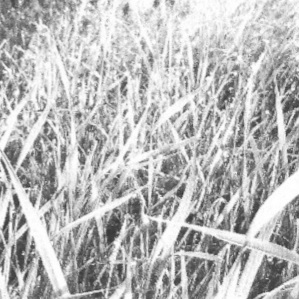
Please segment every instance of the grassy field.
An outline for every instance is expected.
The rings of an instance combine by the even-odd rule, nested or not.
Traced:
[[[299,239],[299,173],[298,169],[299,159],[299,39],[298,6],[295,0],[223,1],[190,0],[164,1],[69,1],[65,4],[55,0],[16,9],[7,7],[0,17],[0,275],[0,298],[33,298],[186,299],[272,299],[299,298],[299,256],[297,252]]]

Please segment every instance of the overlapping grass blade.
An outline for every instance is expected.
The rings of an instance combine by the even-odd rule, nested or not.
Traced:
[[[172,105],[166,109],[166,110],[160,117],[154,129],[155,130],[161,126],[161,125],[167,121],[174,115],[182,110],[189,102],[193,100],[193,97],[197,95],[201,96],[201,100],[203,99],[202,92],[201,88],[199,88],[194,91],[178,100]]]
[[[5,154],[1,150],[1,159],[9,175],[10,180],[15,190],[19,200],[23,212],[25,216],[31,233],[34,239],[38,253],[40,256],[51,283],[56,296],[64,296],[69,295],[69,292],[67,284],[60,265],[52,245],[45,229],[36,211],[32,205],[26,193],[13,169],[10,163]]]
[[[299,255],[293,251],[279,245],[252,237],[249,237],[245,235],[223,230],[217,229],[201,226],[187,224],[183,222],[165,220],[154,217],[147,217],[151,220],[160,223],[166,223],[173,226],[179,227],[179,229],[183,227],[206,234],[210,235],[221,240],[228,242],[228,243],[237,245],[241,247],[253,249],[262,252],[263,254],[267,254],[299,265]]]
[[[105,205],[98,208],[91,212],[72,222],[60,230],[59,235],[66,233],[72,229],[76,227],[82,223],[84,223],[94,218],[102,217],[105,213],[109,212],[125,203],[126,203],[131,199],[135,198],[138,194],[139,191],[143,189],[143,187],[138,190],[132,193],[117,199],[105,204]]]

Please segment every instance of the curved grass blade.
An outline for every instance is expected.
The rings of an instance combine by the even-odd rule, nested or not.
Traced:
[[[260,208],[254,218],[249,228],[247,235],[249,237],[253,237],[272,219],[280,212],[282,212],[286,205],[290,203],[295,197],[299,195],[299,170],[298,170],[292,175],[281,185],[272,193]]]

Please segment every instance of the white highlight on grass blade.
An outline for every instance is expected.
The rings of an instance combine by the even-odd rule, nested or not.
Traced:
[[[150,219],[159,222],[163,222],[169,224],[163,233],[155,247],[152,253],[151,258],[150,269],[149,267],[146,289],[148,289],[151,275],[152,275],[153,267],[158,258],[165,260],[170,254],[172,248],[175,243],[181,229],[181,223],[183,223],[190,213],[192,198],[196,186],[197,178],[196,180],[195,170],[191,167],[191,172],[187,182],[186,188],[185,190],[179,206],[175,214],[172,218],[172,221],[163,221],[162,219],[147,217]],[[159,274],[155,273],[156,276],[159,276]]]
[[[18,197],[23,212],[25,216],[32,236],[33,236],[36,246],[38,252],[51,282],[55,295],[60,296],[66,296],[70,295],[66,281],[59,263],[46,231],[41,221],[37,212],[32,205],[13,168],[12,167],[4,152],[0,150],[1,158],[8,172],[10,179]]]
[[[18,115],[20,114],[23,109],[27,104],[30,98],[30,97],[35,98],[36,92],[37,92],[35,87],[33,87],[31,94],[30,93],[28,97],[24,97],[21,101],[15,108],[11,113],[6,120],[6,125],[5,132],[1,138],[0,143],[0,150],[4,150],[9,139],[12,133],[15,128],[15,124],[17,120]]]
[[[240,299],[242,298],[238,298],[234,295],[238,285],[238,279],[239,275],[241,272],[241,263],[237,260],[234,264],[230,272],[229,273],[226,277],[223,284],[220,287],[217,294],[216,295],[213,299]]]
[[[64,173],[66,181],[67,183],[68,181],[69,192],[70,198],[69,196],[70,201],[71,217],[72,219],[74,216],[74,198],[76,190],[78,174],[79,163],[79,159],[78,144],[76,135],[75,122],[74,117],[71,111],[70,110],[71,115],[70,120],[70,141],[69,150]]]
[[[230,298],[246,298],[249,296],[252,286],[257,274],[259,268],[265,255],[269,249],[272,250],[274,246],[268,242],[274,230],[275,226],[275,218],[263,229],[262,228],[259,235],[259,239],[264,245],[264,249],[262,246],[260,251],[254,251],[250,252],[249,256],[242,270],[241,274],[235,271],[235,267],[232,267],[229,273],[225,278],[223,284],[224,286],[226,283],[226,281],[231,279],[231,276],[233,280],[237,279],[238,283],[237,287],[233,290],[230,288]],[[279,247],[275,245],[279,254],[281,253]],[[278,158],[278,155],[276,153],[275,158]],[[286,256],[289,254],[285,251]],[[240,258],[243,253],[240,253]]]
[[[286,134],[286,130],[285,125],[283,112],[282,103],[283,96],[279,90],[278,85],[276,81],[276,78],[274,78],[275,86],[275,98],[276,96],[275,102],[277,121],[278,132],[279,142],[279,148],[282,154],[282,158],[283,160],[284,166],[286,166],[288,162],[287,155],[287,149]]]
[[[138,137],[142,129],[142,126],[145,124],[149,107],[149,101],[148,103],[145,110],[142,115],[138,123],[137,123],[130,136],[123,147],[120,148],[120,150],[119,154],[113,163],[111,163],[101,171],[102,175],[106,173],[110,172],[110,178],[112,178],[119,167],[123,164],[126,153],[130,151],[132,148],[136,148],[137,147]],[[132,160],[136,161],[136,154],[135,154],[131,152],[129,161]],[[127,166],[131,167],[130,165]]]
[[[9,296],[8,290],[6,288],[7,282],[5,280],[4,275],[3,277],[2,272],[0,268],[0,298],[3,299],[7,299],[11,298]]]
[[[175,143],[169,144],[160,148],[161,149],[150,150],[141,154],[134,155],[134,159],[130,159],[128,163],[127,164],[128,167],[134,167],[134,165],[138,165],[143,162],[147,162],[150,158],[155,158],[160,155],[166,154],[172,151],[179,149],[199,140],[199,136],[195,136],[177,143]],[[107,169],[106,172],[108,171]]]
[[[161,254],[160,258],[165,259],[169,255],[170,251],[176,240],[180,231],[181,227],[180,223],[183,223],[188,216],[190,212],[191,204],[192,197],[196,186],[197,181],[195,175],[194,170],[192,170],[192,173],[189,178],[187,184],[184,194],[177,211],[173,217],[170,225],[168,225],[166,229],[163,233],[156,246],[154,253],[152,257],[153,263],[159,256]]]
[[[259,236],[260,241],[265,244],[261,251],[254,251],[250,252],[249,256],[243,268],[241,273],[235,272],[235,264],[239,262],[237,261],[242,258],[242,251],[239,255],[239,257],[230,271],[228,276],[223,280],[226,281],[231,275],[233,279],[237,279],[238,283],[235,289],[230,291],[230,298],[248,298],[253,283],[257,275],[258,270],[261,264],[267,249],[269,242],[267,242],[270,238],[272,234],[275,227],[275,223],[271,222],[266,228],[262,230]]]
[[[182,294],[182,298],[187,299],[189,298],[188,293],[188,275],[187,277],[186,263],[185,258],[182,254],[181,256],[181,282]]]
[[[0,298],[3,299],[10,299],[10,297],[7,289],[6,288],[7,283],[4,276],[3,276],[1,268],[0,269]]]
[[[60,77],[63,84],[67,99],[70,105],[71,101],[70,90],[70,84],[65,67],[60,54],[55,40],[53,37],[51,41],[53,45],[52,49],[53,49],[56,60],[56,64],[59,72],[60,73]]]
[[[9,201],[11,194],[8,193],[11,191],[7,191],[4,193],[4,197],[2,193],[0,193],[1,197],[0,204],[0,230],[2,230],[3,225],[5,221],[6,213],[7,215],[8,209]]]
[[[140,11],[142,13],[144,13],[152,8],[153,8],[154,2],[154,0],[128,0],[128,2],[132,8],[133,10]]]
[[[247,235],[249,237],[254,237],[261,229],[265,225],[274,217],[285,208],[285,206],[291,202],[299,193],[299,170],[298,170],[292,175],[281,185],[272,193],[260,208],[254,218],[249,228]]]
[[[124,282],[120,284],[113,294],[108,298],[111,299],[118,299],[122,298],[124,293],[125,293],[126,289],[126,281],[124,281]]]
[[[127,202],[131,199],[135,197],[144,187],[142,187],[133,193],[129,194],[104,205],[104,206],[100,207],[86,215],[70,223],[59,231],[58,236],[62,234],[67,232],[77,226],[95,217],[97,218],[102,216],[106,213],[114,209]]]
[[[178,100],[165,111],[160,117],[154,129],[154,131],[158,128],[164,123],[169,120],[172,116],[181,111],[184,107],[186,105],[191,101],[192,101],[193,97],[202,92],[201,88],[199,88],[194,91]],[[201,94],[201,98],[203,99],[204,98]]]
[[[217,263],[221,261],[219,257],[216,255],[211,254],[202,252],[190,252],[181,250],[181,251],[174,254],[177,256],[185,256],[193,258],[197,258],[205,260],[214,261],[212,262],[217,262]]]
[[[169,224],[168,227],[177,227],[181,228],[183,227],[206,234],[210,235],[221,240],[228,242],[228,243],[246,247],[262,252],[263,254],[267,254],[299,265],[299,255],[295,252],[279,245],[263,240],[258,239],[253,237],[248,237],[245,235],[223,230],[201,226],[196,225],[192,225],[182,222],[170,221],[148,216],[150,220],[160,223],[165,223]],[[171,234],[168,240],[164,241],[170,243]]]
[[[295,277],[285,282],[281,285],[274,289],[266,293],[260,295],[255,299],[266,299],[281,298],[296,299],[298,298],[298,294],[292,291],[296,290],[296,285],[298,284],[299,280],[299,276],[295,276]]]
[[[45,109],[39,118],[30,131],[30,132],[23,147],[18,159],[16,169],[17,170],[19,169],[30,150],[31,150],[34,143],[44,124],[51,109],[52,103],[48,101]]]

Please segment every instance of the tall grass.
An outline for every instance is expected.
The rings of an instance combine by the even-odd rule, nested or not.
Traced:
[[[298,194],[299,115],[298,84],[298,19],[296,0],[235,1],[233,6],[227,1],[152,1],[152,6],[133,1],[72,1],[64,7],[46,2],[38,11],[13,9],[1,15],[0,69],[0,298],[7,298],[229,298],[298,298]]]

